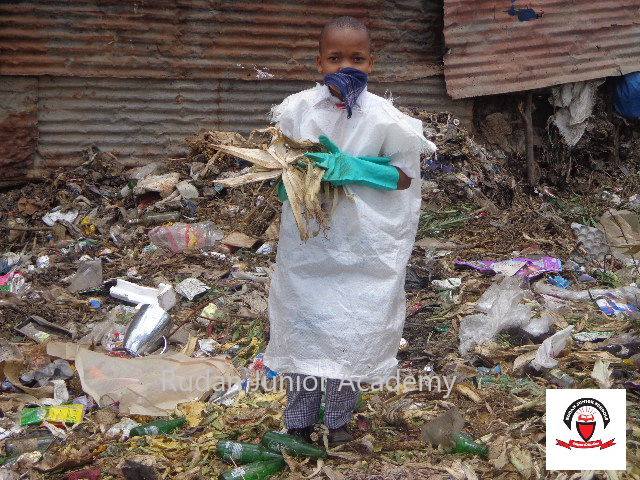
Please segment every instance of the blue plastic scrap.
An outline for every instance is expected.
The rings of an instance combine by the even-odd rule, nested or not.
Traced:
[[[640,72],[634,72],[622,76],[618,78],[615,86],[613,98],[613,105],[616,111],[622,116],[628,119],[636,119],[640,117]]]
[[[562,277],[558,275],[559,276],[552,277],[548,277],[547,280],[552,284],[558,287],[563,288],[567,288],[570,284],[570,282]]]
[[[520,9],[515,7],[515,0],[511,0],[512,6],[504,12],[513,16],[517,16],[519,21],[527,21],[534,20],[543,16],[543,12],[537,12],[530,8],[524,8]]]

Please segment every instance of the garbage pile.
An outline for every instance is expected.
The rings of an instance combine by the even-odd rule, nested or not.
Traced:
[[[527,193],[503,163],[475,142],[448,113],[409,112],[424,121],[426,135],[439,146],[437,157],[422,158],[423,207],[418,238],[406,272],[407,318],[398,356],[400,370],[396,380],[364,391],[352,427],[356,440],[328,450],[325,430],[319,425],[311,437],[318,443],[297,456],[292,446],[278,449],[263,443],[283,429],[281,374],[270,370],[261,357],[268,338],[267,295],[277,244],[279,211],[275,176],[229,188],[231,179],[256,172],[243,159],[229,153],[234,148],[256,149],[268,142],[264,135],[246,139],[233,132],[202,132],[189,139],[189,157],[131,168],[94,146],[86,150],[84,164],[42,181],[1,193],[0,312],[0,478],[14,480],[25,474],[49,474],[71,479],[128,478],[258,478],[392,478],[540,478],[545,475],[545,390],[574,388],[617,389],[627,392],[627,472],[552,472],[550,479],[638,478],[640,474],[640,290],[635,283],[640,275],[639,185],[627,181],[616,205],[603,189],[581,203],[547,189]]]

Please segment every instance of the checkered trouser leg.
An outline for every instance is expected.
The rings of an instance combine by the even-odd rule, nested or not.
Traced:
[[[322,396],[322,378],[296,374],[287,374],[290,380],[286,380],[286,391],[288,403],[284,411],[284,421],[286,429],[301,428],[313,425],[317,418]],[[346,382],[341,387],[341,379],[328,379],[326,387],[324,422],[329,429],[336,429],[348,423],[352,417],[358,395],[358,389]]]
[[[322,394],[322,383],[320,377],[315,377],[306,375],[286,373],[286,394],[288,402],[284,410],[284,421],[286,429],[299,428],[304,428],[315,424],[321,402]]]
[[[341,427],[349,422],[353,415],[358,396],[359,391],[356,385],[336,379],[328,379],[326,390],[324,423],[330,429],[335,429]]]

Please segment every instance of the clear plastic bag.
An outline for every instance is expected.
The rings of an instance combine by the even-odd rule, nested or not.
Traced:
[[[531,307],[519,304],[526,292],[520,288],[521,277],[508,277],[499,284],[492,285],[477,301],[476,309],[484,313],[469,315],[460,322],[460,354],[465,355],[472,346],[494,340],[498,333],[511,327],[525,327],[531,319]]]
[[[99,286],[102,282],[102,265],[100,259],[88,260],[79,263],[76,275],[75,275],[69,288],[69,291],[73,293],[78,291],[91,289]]]
[[[214,223],[210,221],[206,221],[193,224],[178,223],[168,226],[158,226],[149,231],[149,237],[152,243],[160,248],[165,248],[174,253],[178,253],[192,249],[204,249],[214,247],[223,237],[222,231],[216,227]]]

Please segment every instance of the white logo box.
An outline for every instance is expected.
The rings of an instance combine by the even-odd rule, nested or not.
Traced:
[[[626,470],[626,389],[546,389],[546,470]]]

